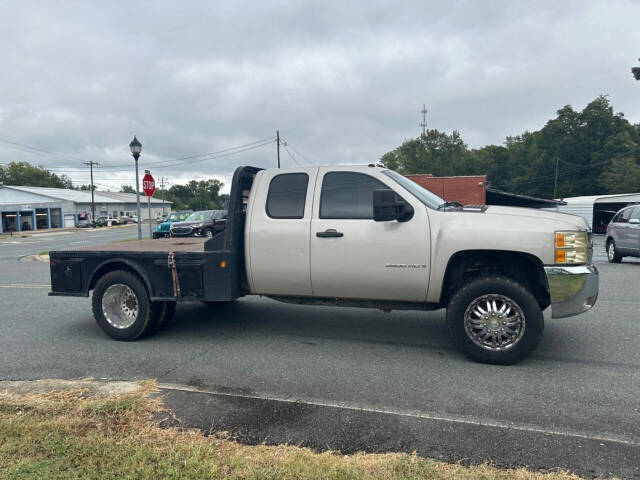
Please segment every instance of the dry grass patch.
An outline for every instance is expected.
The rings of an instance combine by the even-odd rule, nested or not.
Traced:
[[[92,396],[85,390],[71,390],[55,393],[18,395],[10,393],[0,393],[0,479],[124,479],[296,479],[433,479],[576,480],[581,477],[562,472],[544,474],[525,470],[502,470],[489,465],[471,467],[434,461],[407,454],[366,454],[344,455],[334,452],[315,453],[309,449],[290,446],[246,446],[220,435],[205,437],[198,431],[173,428],[163,429],[158,427],[158,413],[167,413],[160,399],[149,398],[148,393],[155,389],[155,384],[148,382],[137,392],[100,397]]]

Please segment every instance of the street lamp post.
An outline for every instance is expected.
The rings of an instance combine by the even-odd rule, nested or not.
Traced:
[[[136,177],[136,190],[137,212],[138,222],[137,220],[138,240],[142,240],[141,213],[140,205],[139,184],[138,160],[140,155],[142,146],[135,136],[134,137],[129,146],[133,157],[135,161]]]

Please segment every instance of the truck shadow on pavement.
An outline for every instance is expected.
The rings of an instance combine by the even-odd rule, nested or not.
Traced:
[[[455,347],[449,338],[444,317],[444,311],[428,312],[396,312],[386,313],[372,309],[323,307],[290,305],[263,299],[245,299],[228,304],[205,306],[197,304],[178,305],[174,319],[167,327],[154,336],[162,339],[191,337],[225,339],[241,335],[290,337],[311,346],[323,341],[344,341],[383,344],[434,350],[455,351]]]

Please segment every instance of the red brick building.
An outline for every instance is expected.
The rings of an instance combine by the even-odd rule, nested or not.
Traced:
[[[487,175],[470,176],[436,177],[431,174],[409,174],[405,176],[447,201],[456,201],[464,205],[486,205]]]

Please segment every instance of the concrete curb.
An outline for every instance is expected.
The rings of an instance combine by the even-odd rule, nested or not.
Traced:
[[[139,383],[127,381],[115,381],[97,380],[90,378],[83,379],[67,380],[55,379],[47,379],[24,381],[0,381],[0,394],[5,393],[22,394],[37,394],[53,392],[60,392],[70,390],[84,390],[88,392],[90,396],[107,396],[116,394],[129,393],[137,391],[143,387]]]

